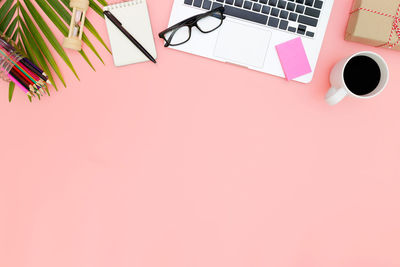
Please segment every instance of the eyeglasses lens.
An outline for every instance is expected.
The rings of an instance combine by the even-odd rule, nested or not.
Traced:
[[[183,43],[187,41],[190,37],[190,30],[188,26],[184,26],[170,31],[165,34],[165,38],[170,45],[178,45]]]
[[[197,25],[200,29],[201,31],[206,32],[204,33],[210,32],[216,29],[222,24],[223,16],[220,11],[216,11],[208,16],[203,18],[198,21],[197,20]]]

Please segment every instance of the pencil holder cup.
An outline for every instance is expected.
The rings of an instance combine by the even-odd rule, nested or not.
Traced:
[[[63,47],[79,51],[82,49],[82,38],[86,13],[88,9],[89,5],[89,0],[70,0],[70,7],[73,9],[72,13],[71,20],[68,37],[65,37],[63,43]]]
[[[17,63],[22,59],[22,57],[17,51],[5,38],[1,37],[0,38],[0,78],[7,82],[11,81],[8,75],[10,71],[14,66]]]

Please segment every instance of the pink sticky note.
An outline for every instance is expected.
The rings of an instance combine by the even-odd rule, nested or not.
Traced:
[[[301,76],[309,73],[312,71],[304,48],[302,41],[300,37],[294,39],[278,45],[276,47],[277,52],[283,69],[287,80],[291,80]]]

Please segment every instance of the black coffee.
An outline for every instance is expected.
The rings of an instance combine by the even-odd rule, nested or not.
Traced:
[[[378,64],[374,60],[367,56],[356,56],[351,59],[347,64],[344,71],[344,80],[346,85],[350,91],[357,95],[366,95],[370,93],[375,90],[379,83],[381,79],[381,72]]]

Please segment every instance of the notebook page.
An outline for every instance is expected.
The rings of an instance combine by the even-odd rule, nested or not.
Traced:
[[[146,2],[145,0],[136,0],[108,6],[103,9],[108,10],[121,22],[123,27],[155,58],[157,57],[151,25]],[[106,17],[105,18],[108,32],[115,66],[122,66],[134,63],[148,61],[148,58]]]

